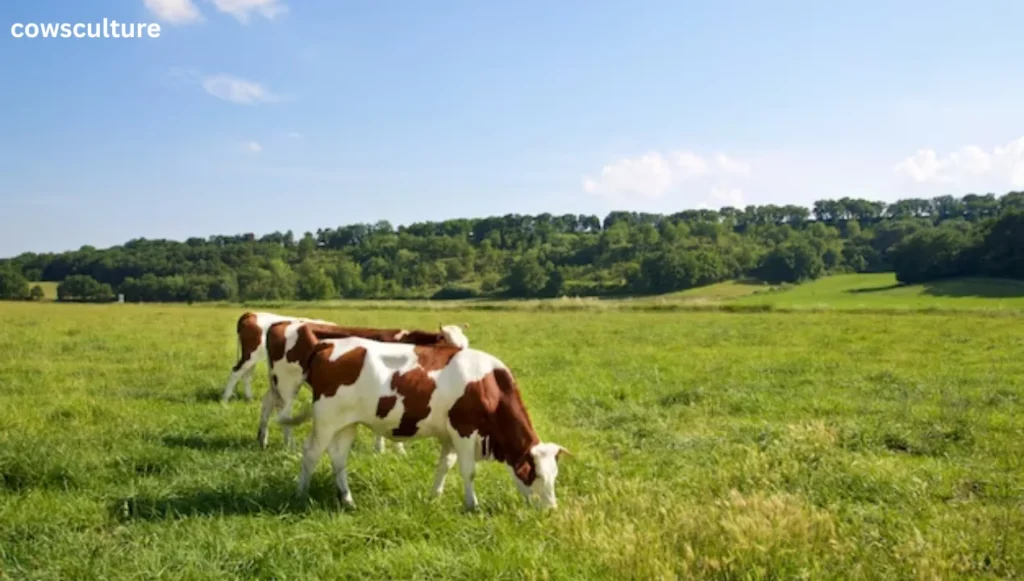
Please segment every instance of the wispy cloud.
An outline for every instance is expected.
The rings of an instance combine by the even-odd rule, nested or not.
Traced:
[[[248,141],[243,144],[243,151],[248,154],[259,154],[263,149],[260,143],[256,141]]]
[[[288,6],[279,0],[211,0],[218,11],[231,15],[242,24],[248,24],[253,14],[259,14],[268,20],[272,20],[288,12]]]
[[[203,21],[203,17],[198,8],[191,0],[144,0],[145,7],[157,17],[161,21],[174,25],[197,23]]]
[[[261,103],[270,103],[286,101],[293,97],[273,92],[263,83],[224,73],[212,74],[205,74],[196,69],[176,67],[169,70],[164,81],[168,86],[179,88],[183,86],[198,87],[211,96],[237,104],[246,105],[255,105]]]
[[[266,103],[282,101],[286,98],[271,92],[266,86],[261,83],[226,74],[217,74],[204,77],[201,83],[204,90],[209,94],[220,99],[238,104],[253,105],[259,103]]]

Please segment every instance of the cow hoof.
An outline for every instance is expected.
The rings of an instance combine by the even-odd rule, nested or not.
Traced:
[[[337,493],[337,498],[341,505],[347,508],[351,509],[355,509],[355,504],[353,499],[350,493],[344,494],[339,491]]]

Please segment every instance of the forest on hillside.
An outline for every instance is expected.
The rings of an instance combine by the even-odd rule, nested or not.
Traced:
[[[0,299],[31,299],[43,296],[35,281],[57,281],[60,301],[109,301],[121,292],[129,302],[312,300],[335,298],[390,298],[549,297],[664,293],[734,279],[754,279],[771,283],[800,282],[835,273],[895,271],[900,282],[914,283],[954,276],[972,275],[1024,279],[1024,191],[1004,194],[945,196],[928,199],[904,199],[891,204],[852,198],[817,201],[813,207],[764,205],[714,210],[689,210],[669,215],[612,211],[603,220],[593,215],[512,215],[418,223],[396,228],[386,221],[316,230],[298,237],[293,233],[219,235],[182,241],[137,239],[104,250],[88,246],[62,253],[27,253],[0,261]]]

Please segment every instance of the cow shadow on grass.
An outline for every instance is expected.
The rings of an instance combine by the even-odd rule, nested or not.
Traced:
[[[194,517],[235,516],[262,514],[301,514],[316,510],[345,510],[338,497],[337,490],[332,482],[319,485],[315,482],[311,484],[308,497],[300,498],[295,495],[295,484],[293,480],[269,483],[259,490],[199,490],[163,495],[133,495],[119,498],[110,503],[109,510],[112,517],[121,522],[178,519]]]
[[[219,403],[223,390],[210,387],[199,387],[189,392],[164,391],[145,388],[127,388],[121,391],[119,395],[124,398],[136,400],[153,401],[175,404],[195,404],[199,403],[206,404]]]
[[[207,451],[250,450],[258,449],[255,435],[250,437],[244,436],[189,435],[170,435],[161,437],[160,440],[164,446],[172,448],[185,448],[194,450]]]

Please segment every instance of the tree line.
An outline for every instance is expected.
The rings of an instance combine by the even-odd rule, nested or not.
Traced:
[[[58,281],[58,299],[64,301],[107,301],[122,293],[129,302],[174,302],[276,300],[315,300],[331,298],[431,298],[588,296],[665,293],[732,279],[754,279],[770,283],[796,283],[835,273],[895,271],[899,281],[911,284],[964,274],[1024,279],[1024,191],[1002,195],[941,196],[929,199],[903,199],[891,204],[855,198],[817,201],[812,207],[767,205],[661,214],[614,211],[602,219],[592,215],[511,215],[417,223],[396,228],[386,221],[321,229],[297,237],[293,232],[190,238],[184,241],[137,239],[104,250],[88,246],[62,253],[26,253],[0,261],[0,298],[19,299],[40,298],[37,281]]]

